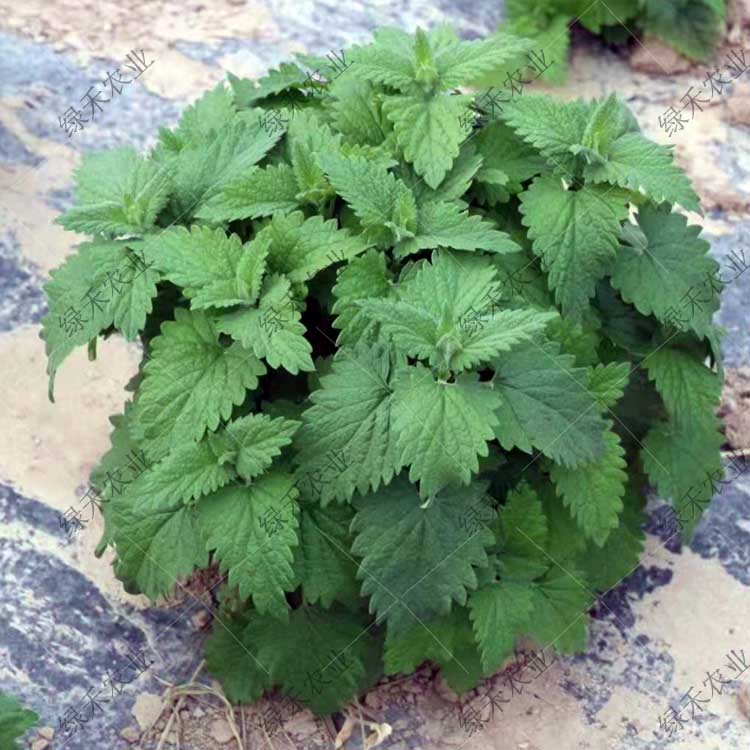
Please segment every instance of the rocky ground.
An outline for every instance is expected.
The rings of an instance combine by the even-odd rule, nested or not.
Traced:
[[[98,517],[69,541],[59,519],[85,487],[89,473],[108,443],[108,415],[120,410],[125,384],[137,367],[138,349],[114,338],[101,346],[98,361],[88,363],[82,350],[71,357],[58,376],[56,404],[48,403],[44,351],[37,331],[46,307],[41,289],[48,274],[81,240],[51,223],[71,201],[72,174],[85,151],[130,144],[143,149],[153,144],[158,126],[174,124],[184,106],[230,71],[255,78],[299,49],[320,54],[366,38],[374,27],[388,23],[408,29],[450,20],[466,38],[492,32],[502,14],[501,0],[355,0],[342,5],[328,0],[116,2],[112,0],[27,0],[0,4],[0,377],[4,397],[0,433],[0,687],[18,695],[42,717],[42,728],[30,735],[33,749],[129,748],[291,748],[344,748],[507,750],[662,750],[737,750],[750,746],[749,670],[670,738],[658,732],[658,718],[693,685],[697,686],[735,650],[750,655],[750,471],[730,485],[716,498],[689,548],[658,536],[659,504],[655,499],[646,556],[629,578],[600,599],[594,611],[588,652],[556,662],[481,729],[470,734],[458,722],[459,706],[479,705],[505,678],[498,675],[460,703],[430,668],[410,678],[385,682],[344,714],[319,722],[305,712],[289,715],[276,731],[267,720],[279,697],[232,712],[201,663],[202,644],[211,620],[210,573],[177,599],[157,606],[123,592],[111,573],[109,553],[98,561],[93,554],[102,528]],[[702,224],[720,262],[743,249],[750,259],[750,76],[749,72],[670,140],[701,194],[706,215],[691,217]],[[566,98],[617,92],[631,104],[651,138],[668,143],[657,117],[706,76],[706,66],[690,66],[653,42],[618,55],[581,37],[568,85],[555,93]],[[727,288],[718,320],[727,328],[725,413],[728,446],[750,449],[750,271]],[[68,139],[57,118],[133,49],[145,50],[153,65],[108,106],[95,123]],[[157,659],[68,740],[57,727],[61,716],[100,682],[113,661],[140,647]],[[717,52],[714,64],[720,66],[731,48],[750,50],[750,32],[742,22],[750,13],[747,1],[738,9],[727,47]]]

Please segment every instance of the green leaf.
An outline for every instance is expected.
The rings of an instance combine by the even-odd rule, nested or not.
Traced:
[[[145,374],[134,409],[133,436],[151,458],[158,458],[171,449],[174,440],[199,440],[207,430],[215,430],[221,419],[228,419],[234,406],[243,402],[247,390],[258,386],[258,378],[265,373],[265,367],[253,354],[246,352],[237,342],[226,348],[219,343],[219,335],[210,318],[200,311],[190,312],[176,308],[175,320],[163,323],[161,335],[151,340],[151,355],[143,370]]]
[[[213,550],[223,572],[228,572],[228,585],[238,587],[241,598],[251,598],[259,614],[268,613],[279,619],[287,619],[289,613],[284,591],[291,590],[294,580],[292,565],[293,549],[297,545],[298,507],[296,500],[298,493],[291,476],[275,472],[266,474],[252,482],[249,486],[229,486],[202,500],[198,507],[200,523],[206,538],[206,550]]]
[[[553,647],[560,653],[571,653],[586,650],[588,617],[586,611],[594,603],[594,597],[585,587],[585,582],[581,573],[576,570],[563,570],[558,566],[553,566],[541,581],[533,586],[534,598],[534,606],[531,614],[528,632],[543,648]]]
[[[603,438],[606,426],[598,411],[593,395],[582,384],[587,382],[585,369],[573,367],[574,357],[560,353],[558,345],[549,343],[541,346],[534,344],[524,346],[496,362],[494,386],[502,403],[496,411],[498,423],[495,429],[496,436],[504,449],[518,448],[530,454],[533,447],[557,463],[572,467],[597,459],[604,453],[605,443]]]
[[[684,523],[689,537],[696,526],[704,510],[714,495],[715,481],[723,478],[724,472],[720,451],[724,438],[717,428],[717,420],[706,420],[699,425],[683,425],[672,422],[664,422],[653,426],[643,441],[641,455],[644,467],[650,480],[657,488],[661,496],[672,501],[673,506]]]
[[[402,466],[396,442],[398,432],[394,429],[392,413],[393,395],[393,379],[399,368],[398,361],[383,347],[363,347],[350,352],[344,351],[333,363],[331,373],[321,378],[321,388],[310,395],[312,405],[303,415],[304,423],[298,435],[298,473],[321,478],[320,500],[325,504],[332,499],[350,500],[356,490],[363,494],[389,483]],[[332,456],[344,456],[345,467],[337,471],[331,468]]]
[[[257,647],[251,638],[252,633],[245,620],[234,619],[224,615],[215,618],[212,631],[205,644],[206,666],[209,672],[220,680],[225,695],[234,703],[246,703],[259,699],[267,689],[272,687],[270,677],[254,653]]]
[[[496,229],[490,221],[484,221],[480,215],[472,215],[455,203],[436,202],[423,205],[419,208],[416,234],[415,238],[407,238],[397,243],[395,253],[396,257],[401,258],[424,249],[432,249],[441,246],[470,251],[485,250],[495,253],[510,253],[517,252],[521,249],[507,234]]]
[[[701,337],[706,335],[710,327],[713,313],[718,309],[719,302],[713,282],[719,265],[708,255],[709,243],[699,237],[701,227],[688,225],[685,216],[643,204],[638,212],[638,227],[624,235],[626,243],[620,250],[612,272],[611,285],[619,291],[625,301],[633,304],[641,314],[654,316],[662,322],[683,330],[692,329]]]
[[[469,257],[463,260],[450,253],[443,252],[434,254],[432,264],[425,263],[399,291],[399,299],[366,299],[359,304],[365,315],[380,323],[382,332],[396,343],[400,349],[412,356],[427,359],[432,365],[457,372],[487,361],[538,334],[556,314],[551,312],[539,312],[531,309],[494,311],[495,302],[500,296],[495,269],[485,258]],[[490,306],[492,314],[483,313]]]
[[[292,211],[299,207],[297,196],[299,188],[292,166],[282,163],[261,168],[254,168],[245,176],[224,186],[221,191],[205,202],[196,214],[196,218],[217,222],[228,222],[241,219],[254,218]]]
[[[356,579],[357,565],[350,553],[351,541],[349,528],[353,515],[352,507],[331,505],[322,509],[317,503],[307,502],[300,505],[299,544],[295,551],[294,567],[296,580],[302,585],[305,599],[308,603],[318,603],[328,609],[335,600],[349,606],[358,600],[359,586]]]
[[[113,506],[114,532],[114,544],[117,556],[115,570],[129,593],[143,593],[151,599],[166,595],[171,591],[178,579],[188,576],[197,568],[206,568],[210,559],[204,548],[202,534],[194,508],[183,504],[179,499],[166,499],[158,507],[136,508],[130,503],[118,503]]]
[[[574,168],[577,160],[571,151],[571,146],[582,143],[584,134],[591,112],[591,105],[579,100],[571,102],[563,102],[543,96],[525,94],[517,98],[508,107],[506,122],[521,138],[535,147],[551,164],[566,173]]]
[[[613,142],[607,153],[605,161],[588,164],[585,169],[585,179],[595,182],[606,182],[634,191],[641,191],[656,203],[666,201],[679,204],[689,210],[698,211],[700,206],[698,197],[683,170],[675,165],[671,148],[650,141],[638,133],[629,132],[623,135]]]
[[[202,205],[221,192],[225,187],[238,181],[270,151],[283,133],[281,129],[272,129],[264,126],[258,111],[240,112],[216,131],[215,136],[208,142],[188,145],[167,160],[167,167],[173,172],[175,191],[173,198],[175,212],[180,219],[186,220],[200,212]]]
[[[268,225],[257,235],[257,240],[269,241],[268,267],[271,272],[284,274],[292,282],[300,282],[312,278],[321,270],[336,263],[351,259],[368,248],[368,244],[358,237],[352,236],[346,229],[338,229],[336,220],[325,220],[320,215],[305,219],[301,212],[295,212],[285,216],[277,213]]]
[[[281,418],[272,418],[265,414],[250,414],[229,423],[225,430],[224,448],[229,454],[226,459],[231,460],[241,478],[249,482],[265,472],[271,465],[274,459],[281,454],[281,449],[292,442],[292,437],[301,424],[297,421]]]
[[[548,282],[564,315],[579,319],[588,307],[590,297],[594,296],[596,284],[613,266],[617,253],[621,223],[628,215],[627,194],[620,190],[595,186],[575,191],[565,189],[559,177],[538,177],[521,197],[523,222],[529,229],[529,238],[533,240],[533,252],[542,259],[543,268],[548,271]]]
[[[238,107],[243,108],[249,107],[259,100],[291,90],[298,90],[304,87],[309,78],[303,69],[292,63],[284,62],[261,78],[256,83],[246,79],[240,79],[229,72],[228,78],[232,87]]]
[[[396,635],[407,632],[413,625],[449,613],[453,602],[464,606],[467,599],[467,589],[474,589],[477,584],[474,566],[483,567],[487,565],[486,547],[493,543],[493,536],[489,528],[469,529],[463,519],[483,490],[481,486],[442,493],[424,507],[412,487],[402,478],[390,486],[356,502],[357,512],[351,528],[357,535],[351,550],[363,559],[357,576],[363,580],[362,594],[370,597],[370,611],[377,614],[377,623],[387,619],[389,633]]]
[[[377,146],[384,141],[390,128],[388,123],[382,112],[380,97],[376,88],[368,81],[345,76],[340,76],[332,82],[330,90],[334,98],[331,104],[333,122],[337,130],[352,142]]]
[[[494,412],[499,406],[499,396],[485,384],[480,383],[476,374],[462,374],[452,383],[436,380],[428,368],[418,365],[401,372],[395,380],[393,402],[393,429],[398,438],[401,464],[410,465],[409,479],[413,482],[419,481],[421,494],[427,498],[449,484],[469,484],[471,476],[479,470],[478,456],[488,456],[487,443],[492,440],[497,421]]]
[[[402,181],[398,179],[384,167],[361,156],[346,156],[334,152],[320,155],[319,160],[336,191],[352,208],[366,230],[365,235],[381,246],[386,246],[404,237],[413,236],[417,223],[417,208],[412,193]]]
[[[600,406],[611,409],[622,397],[629,380],[632,366],[630,362],[611,362],[605,365],[599,364],[590,370],[589,389],[595,396]]]
[[[481,660],[474,638],[467,608],[454,606],[449,614],[431,621],[426,625],[415,623],[407,633],[395,636],[389,631],[386,638],[384,660],[387,674],[412,673],[424,660],[429,659],[441,665],[444,677],[452,689],[459,693],[463,693],[476,687],[482,677]]]
[[[18,741],[28,730],[39,722],[39,716],[33,711],[23,708],[22,704],[14,697],[0,691],[0,746],[5,750],[12,750],[20,748]]]
[[[713,416],[719,406],[721,398],[722,382],[719,376],[688,352],[670,347],[662,347],[651,354],[645,359],[644,364],[666,406],[671,418],[687,427],[713,421]]]
[[[460,119],[467,113],[471,97],[463,95],[443,96],[439,95],[427,96],[420,93],[390,97],[383,103],[384,111],[393,125],[397,140],[406,160],[413,165],[417,173],[422,176],[429,187],[436,189],[450,170],[459,153],[461,144],[469,132],[469,127]]]
[[[153,465],[142,474],[125,491],[132,499],[133,508],[144,514],[152,510],[157,511],[161,508],[179,500],[188,503],[204,495],[211,493],[230,482],[236,475],[232,466],[221,462],[221,446],[211,439],[214,435],[210,435],[199,443],[177,444],[163,460]]]
[[[414,38],[400,29],[386,27],[376,30],[374,34],[374,42],[365,46],[354,46],[351,51],[352,66],[357,76],[367,80],[401,89],[409,87],[414,81],[415,69]]]
[[[509,127],[501,121],[495,121],[482,128],[476,138],[477,148],[482,157],[482,167],[477,175],[477,180],[481,182],[492,181],[493,170],[501,170],[507,178],[506,188],[513,193],[521,192],[523,183],[544,171],[546,166],[545,159],[538,154],[536,150],[525,142]]]
[[[286,622],[266,621],[260,626],[249,628],[250,636],[257,645],[259,660],[268,670],[274,683],[279,683],[284,693],[301,702],[317,714],[329,714],[357,695],[366,676],[365,664],[369,659],[375,642],[355,614],[324,610],[314,606],[305,606],[290,612]]]
[[[189,230],[183,227],[173,226],[146,241],[144,252],[164,277],[183,288],[184,294],[190,299],[193,310],[209,307],[226,307],[243,303],[253,304],[257,299],[266,262],[267,246],[262,242],[242,243],[238,235],[234,234],[227,236],[223,230],[194,226]]]
[[[83,233],[113,237],[124,235],[139,235],[151,231],[161,210],[165,205],[172,189],[169,169],[155,162],[141,158],[133,148],[127,147],[105,152],[85,155],[81,166],[76,173],[76,190],[77,204],[56,220],[67,229]]]
[[[503,578],[524,581],[530,581],[544,574],[550,564],[550,559],[545,553],[548,535],[548,521],[536,491],[527,484],[523,484],[509,493],[505,504],[499,513],[498,532],[499,545],[501,550],[500,561]]]
[[[198,147],[206,145],[216,139],[218,134],[232,119],[235,113],[232,94],[225,88],[223,83],[219,83],[217,86],[203,94],[200,98],[185,110],[176,129],[170,133],[171,141],[176,144],[176,151],[186,147]]]
[[[706,60],[721,40],[726,14],[726,4],[721,0],[678,0],[672,3],[661,3],[656,0],[646,0],[645,7],[644,29],[648,32],[664,39],[682,54],[694,60]]]
[[[67,259],[63,265],[51,272],[51,279],[45,286],[49,310],[43,319],[41,336],[45,341],[51,392],[55,372],[66,358],[77,346],[88,343],[111,325],[119,329],[128,340],[135,340],[152,310],[152,300],[156,295],[160,274],[136,252],[130,247],[140,248],[139,243],[127,242],[98,241],[81,245],[77,254]]]
[[[551,477],[556,486],[556,490],[586,536],[594,541],[600,547],[604,545],[612,530],[619,525],[619,517],[623,507],[622,501],[628,476],[625,470],[627,465],[624,458],[625,452],[616,433],[609,428],[604,437],[606,446],[605,453],[595,460],[572,468],[561,466],[552,466]]]
[[[482,665],[485,673],[490,674],[496,672],[513,652],[516,642],[531,626],[530,617],[534,607],[534,592],[528,583],[522,583],[499,581],[491,584],[475,592],[470,596],[469,603],[474,631],[482,653]]]
[[[294,375],[301,371],[315,370],[310,354],[313,348],[305,338],[305,327],[300,321],[301,315],[290,293],[290,281],[282,276],[270,275],[265,281],[258,308],[246,308],[224,314],[216,321],[217,329],[230,335],[258,358],[264,358],[273,369],[283,367]]]
[[[332,290],[336,300],[331,311],[336,317],[333,325],[342,332],[337,339],[337,345],[356,345],[359,341],[368,340],[376,336],[379,327],[366,314],[358,302],[370,298],[384,298],[388,296],[392,283],[392,275],[387,267],[385,254],[381,253],[374,249],[370,249],[364,254],[354,259],[338,272],[336,284]]]

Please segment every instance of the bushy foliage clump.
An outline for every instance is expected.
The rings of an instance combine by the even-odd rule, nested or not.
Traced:
[[[698,61],[707,60],[720,41],[726,25],[726,0],[608,0],[604,2],[584,0],[509,0],[506,4],[507,20],[500,28],[533,40],[555,64],[547,69],[543,77],[551,83],[565,82],[571,37],[570,28],[576,23],[612,44],[634,43],[636,38],[646,35],[658,37],[687,58]]]
[[[710,501],[704,477],[720,465],[718,333],[711,320],[718,303],[708,243],[676,208],[699,209],[697,196],[669,150],[645,138],[632,114],[616,97],[567,103],[524,93],[495,117],[478,117],[467,87],[532,48],[509,34],[466,43],[443,27],[414,35],[384,28],[370,45],[345,50],[346,69],[328,77],[308,75],[327,61],[304,56],[255,83],[234,78],[198,100],[145,158],[128,148],[86,157],[78,175],[78,203],[60,219],[64,227],[93,236],[51,276],[44,329],[51,377],[72,348],[118,332],[143,346],[143,360],[93,483],[101,492],[107,529],[99,549],[114,548],[116,573],[128,590],[159,598],[196,570],[217,563],[223,576],[220,608],[208,646],[208,663],[232,700],[251,701],[275,686],[319,712],[332,712],[385,674],[407,673],[431,659],[458,692],[501,669],[523,636],[566,653],[584,649],[591,602],[636,567],[643,547],[644,491],[649,480],[666,498]],[[144,459],[145,471],[121,473],[135,455]],[[701,305],[686,306],[685,293],[700,286]],[[704,502],[684,528],[690,534]]]

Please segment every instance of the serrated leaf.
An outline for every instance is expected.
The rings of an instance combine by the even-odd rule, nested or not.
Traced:
[[[380,323],[382,332],[393,340],[399,348],[412,356],[427,359],[432,365],[458,372],[490,359],[539,333],[556,314],[531,310],[495,310],[493,302],[500,296],[495,270],[486,259],[471,257],[462,260],[447,252],[435,253],[432,264],[425,263],[408,283],[401,286],[398,299],[367,299],[359,303],[365,315]],[[492,308],[492,314],[485,313],[488,307]]]
[[[404,237],[411,237],[417,228],[417,207],[412,193],[402,181],[398,179],[384,167],[361,156],[347,156],[335,153],[324,153],[318,159],[337,193],[343,197],[352,208],[366,230],[366,236],[382,246],[387,246]]]
[[[718,309],[719,300],[712,283],[719,266],[708,254],[709,242],[699,238],[701,230],[699,226],[688,225],[684,216],[643,204],[638,211],[638,228],[625,235],[627,244],[621,248],[612,272],[611,283],[621,294],[624,301],[632,303],[642,315],[653,315],[662,322],[683,330],[692,329],[701,337],[705,336],[711,324],[713,312]]]
[[[388,97],[383,106],[384,111],[393,125],[399,146],[403,149],[404,157],[432,189],[437,188],[450,170],[459,152],[461,144],[470,131],[461,118],[468,112],[471,97],[463,95],[444,96],[436,95],[426,97],[421,94]]]
[[[436,202],[425,204],[419,207],[416,233],[415,237],[402,240],[396,244],[395,257],[401,258],[424,249],[432,249],[442,246],[466,251],[485,250],[495,253],[510,253],[517,252],[521,249],[506,233],[496,229],[490,221],[483,220],[481,216],[470,214],[456,203]]]
[[[246,390],[257,387],[259,377],[265,373],[265,367],[253,354],[246,352],[238,342],[224,348],[219,342],[219,334],[211,320],[201,311],[191,312],[176,308],[174,321],[167,321],[162,326],[162,334],[151,341],[151,356],[143,369],[145,374],[134,409],[132,434],[150,457],[158,458],[172,448],[174,440],[199,440],[207,430],[215,430],[221,419],[228,419],[233,407],[244,400]]]
[[[166,166],[141,158],[133,148],[127,147],[104,152],[84,155],[83,163],[76,173],[76,190],[77,204],[56,220],[67,229],[83,233],[113,237],[124,235],[138,235],[152,231],[158,214],[166,204],[172,188],[171,175]]]
[[[530,486],[524,484],[514,489],[508,496],[505,504],[499,513],[498,528],[498,542],[500,550],[500,562],[503,579],[529,581],[541,576],[549,567],[551,561],[545,553],[548,534],[548,522],[537,494]]]
[[[658,423],[651,428],[642,443],[641,458],[649,479],[657,488],[661,496],[670,500],[686,528],[688,537],[692,534],[703,512],[713,497],[715,484],[718,478],[723,478],[724,471],[720,451],[724,438],[717,428],[717,419],[689,426],[668,422]]]
[[[172,502],[181,501],[187,504],[224,486],[236,476],[232,466],[220,462],[221,455],[216,450],[214,441],[207,438],[197,443],[177,444],[163,460],[153,465],[142,474],[125,491],[132,498],[132,507],[140,513],[145,514],[151,510],[156,511]]]
[[[276,214],[269,223],[257,236],[258,240],[269,241],[268,267],[271,272],[284,274],[291,282],[300,282],[311,278],[321,270],[338,262],[351,259],[368,248],[368,244],[358,237],[352,236],[346,229],[338,229],[336,220],[324,220],[322,216],[316,216],[306,219],[301,212],[295,212],[285,216]]]
[[[587,627],[588,617],[585,611],[592,606],[595,597],[586,590],[582,574],[576,570],[563,571],[559,566],[553,566],[541,581],[533,586],[534,604],[530,620],[529,633],[543,648],[554,647],[558,652],[569,653],[585,650],[587,639]]]
[[[307,73],[300,67],[292,63],[285,62],[280,64],[278,68],[272,69],[256,82],[245,79],[241,79],[231,73],[227,75],[232,87],[238,107],[243,108],[251,106],[256,102],[267,97],[279,94],[290,89],[294,90],[303,88],[309,80]]]
[[[468,589],[476,588],[477,581],[474,566],[482,567],[487,564],[486,547],[493,543],[493,535],[486,527],[473,531],[461,520],[482,491],[481,487],[444,492],[434,498],[426,507],[422,506],[414,489],[402,478],[376,493],[356,501],[357,512],[351,528],[357,534],[351,551],[363,559],[357,576],[363,580],[362,594],[370,597],[370,611],[377,614],[377,623],[387,619],[389,634],[398,635],[407,632],[413,625],[448,613],[453,602],[462,605],[466,603]]]
[[[619,516],[623,507],[622,501],[628,476],[625,470],[627,465],[624,458],[625,452],[616,433],[612,431],[611,427],[604,435],[605,451],[603,455],[595,460],[572,468],[557,465],[552,467],[551,476],[557,491],[587,538],[591,539],[600,547],[604,545],[611,531],[619,525]]]
[[[215,222],[229,222],[241,219],[254,218],[292,211],[299,207],[297,179],[291,166],[283,163],[262,168],[254,168],[245,176],[224,186],[221,191],[205,202],[195,214],[197,218]]]
[[[303,414],[304,424],[297,437],[299,473],[305,475],[319,475],[326,480],[319,490],[323,505],[332,499],[350,500],[356,488],[363,494],[389,483],[402,466],[396,444],[397,433],[392,425],[392,381],[400,366],[384,347],[361,347],[334,360],[331,373],[321,378],[321,388],[310,395],[313,405]],[[332,455],[343,455],[346,464],[342,471],[329,470]]]
[[[473,593],[468,600],[475,634],[482,653],[482,665],[485,673],[490,674],[498,670],[512,653],[517,640],[526,632],[530,625],[530,618],[534,605],[534,591],[528,583],[522,583],[501,581],[493,583]]]
[[[534,447],[558,463],[572,467],[598,458],[603,454],[605,446],[603,438],[606,426],[598,411],[594,397],[581,383],[586,383],[586,370],[573,367],[574,357],[560,353],[557,344],[536,345],[531,343],[496,361],[494,386],[502,402],[496,412],[498,423],[495,429],[496,436],[505,450],[516,447],[530,454]]]
[[[135,340],[152,308],[152,300],[156,295],[160,274],[137,253],[127,248],[141,246],[136,242],[98,241],[81,245],[78,252],[51,273],[51,279],[45,286],[49,310],[43,319],[41,336],[45,341],[51,385],[56,371],[64,360],[77,346],[87,343],[111,325],[115,325],[128,340]]]
[[[147,240],[144,251],[147,257],[166,278],[183,288],[183,292],[191,301],[191,310],[209,307],[226,307],[243,303],[252,304],[257,299],[266,262],[267,245],[260,240],[243,244],[238,235],[234,234],[227,236],[223,230],[194,226],[189,230],[183,227],[174,226]]]
[[[178,580],[191,574],[195,568],[205,568],[210,558],[204,548],[202,533],[194,508],[183,504],[181,500],[168,499],[156,507],[137,509],[130,503],[121,503],[113,505],[114,533],[114,544],[117,556],[115,571],[130,593],[142,593],[152,599],[168,594]]]
[[[229,121],[219,128],[214,137],[207,143],[186,146],[165,163],[173,174],[175,189],[173,200],[175,213],[182,220],[186,220],[200,211],[202,205],[243,176],[270,151],[283,134],[283,129],[274,129],[264,126],[261,116],[256,110],[238,113]]]
[[[594,295],[596,284],[613,266],[618,251],[621,223],[628,217],[627,194],[617,189],[605,189],[597,186],[576,191],[564,189],[560,179],[553,176],[537,178],[521,196],[523,223],[528,227],[534,253],[542,259],[544,270],[548,270],[548,281],[565,316],[580,318],[588,306],[588,299]]]
[[[605,365],[599,364],[590,369],[588,387],[602,407],[611,409],[622,397],[629,380],[632,367],[631,362],[612,362]]]
[[[641,190],[656,203],[666,201],[679,204],[689,210],[698,211],[700,207],[699,200],[683,170],[674,164],[671,148],[651,142],[639,133],[626,133],[612,143],[603,162],[588,164],[585,169],[585,178],[593,182],[605,182],[634,191]]]
[[[700,424],[707,421],[711,422],[721,400],[722,382],[718,375],[689,353],[672,347],[662,347],[648,356],[643,363],[663,400],[672,419],[687,427],[693,424]]]
[[[522,183],[544,171],[546,166],[545,159],[531,146],[526,143],[507,125],[501,121],[495,121],[482,128],[476,138],[477,147],[482,159],[482,167],[477,175],[477,181],[482,182],[493,180],[492,170],[501,170],[507,178],[505,186],[510,191],[517,193],[522,191]]]
[[[293,435],[301,424],[297,421],[281,418],[272,418],[265,414],[250,414],[230,422],[225,431],[224,448],[233,454],[231,459],[239,475],[248,482],[265,472],[271,466],[273,459],[281,454],[281,449],[291,443]]]
[[[291,590],[294,580],[292,565],[293,548],[297,546],[298,510],[296,499],[298,492],[290,475],[271,471],[246,486],[233,486],[227,487],[202,500],[198,507],[201,527],[206,538],[206,550],[213,550],[223,572],[228,572],[228,584],[238,587],[241,598],[252,598],[256,610],[283,620],[288,618],[288,607],[284,591]]]
[[[216,322],[217,330],[229,334],[259,358],[264,358],[273,369],[283,367],[294,375],[301,371],[315,370],[311,357],[312,347],[305,338],[305,326],[300,322],[301,314],[291,296],[289,279],[273,275],[266,278],[258,308],[245,308],[222,315]]]
[[[479,468],[478,456],[488,456],[487,443],[494,437],[493,428],[498,424],[493,412],[499,405],[497,394],[486,385],[479,382],[477,375],[465,373],[457,377],[454,383],[436,381],[428,368],[418,365],[400,372],[394,383],[393,410],[393,428],[398,437],[401,464],[410,465],[409,477],[413,483],[419,481],[421,495],[429,497],[448,484],[468,484]]]

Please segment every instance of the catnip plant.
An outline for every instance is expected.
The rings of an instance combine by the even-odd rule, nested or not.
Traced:
[[[429,659],[458,693],[504,667],[522,638],[566,654],[585,649],[589,607],[637,566],[644,542],[644,503],[649,484],[676,507],[691,498],[681,532],[689,537],[711,496],[704,477],[721,469],[719,330],[711,321],[720,301],[708,244],[680,209],[698,211],[699,199],[668,148],[645,138],[630,110],[616,97],[570,103],[527,92],[490,117],[477,109],[471,86],[534,48],[532,43],[507,33],[467,43],[442,26],[430,31],[379,30],[372,43],[343,50],[344,68],[325,77],[326,59],[300,55],[256,83],[234,77],[201,97],[145,157],[128,148],[86,156],[77,175],[77,202],[59,220],[66,229],[91,235],[46,284],[50,310],[43,322],[52,393],[56,369],[74,348],[118,333],[142,346],[143,358],[113,425],[110,448],[93,474],[106,526],[98,551],[114,550],[114,569],[127,590],[158,600],[199,570],[217,568],[219,601],[207,647],[207,664],[232,701],[252,701],[275,687],[319,713],[333,712],[387,675],[409,673]],[[124,471],[136,455],[143,471]],[[699,288],[701,304],[685,301]]]

